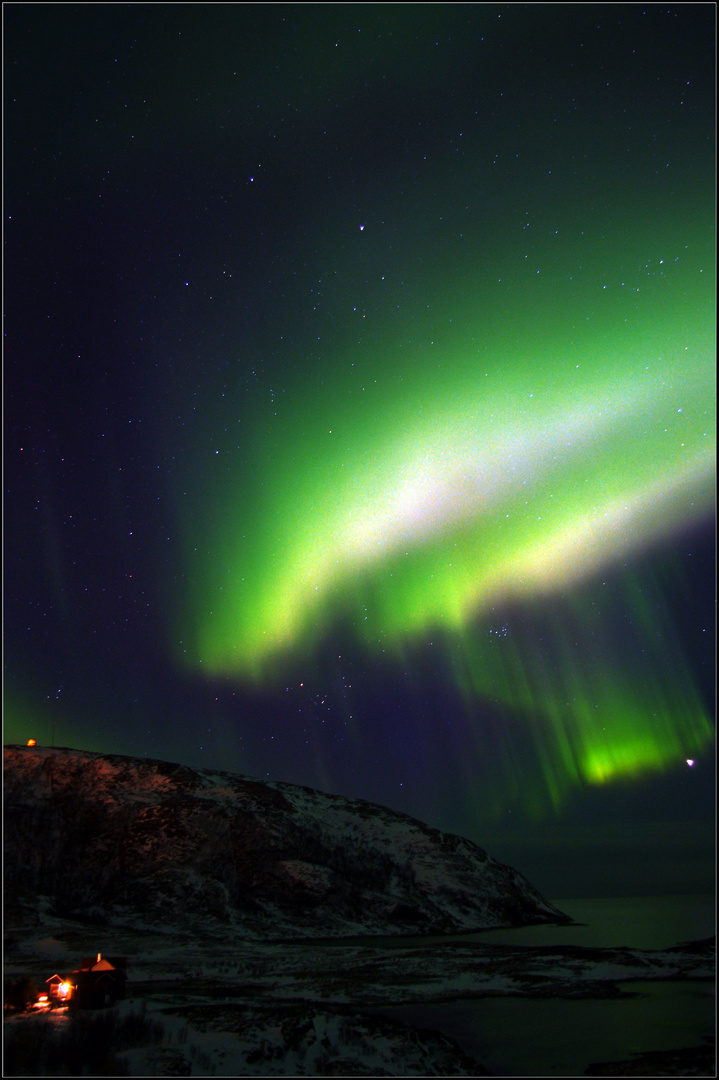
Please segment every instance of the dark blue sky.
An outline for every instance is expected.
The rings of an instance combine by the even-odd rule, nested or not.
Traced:
[[[699,349],[686,370],[705,371],[714,363],[714,5],[6,5],[5,9],[5,531],[5,738],[163,758],[305,784],[382,803],[471,838],[521,869],[550,896],[704,890],[713,875],[714,747],[700,734],[714,718],[715,597],[713,504],[663,505],[674,463],[657,456],[652,488],[662,526],[539,600],[505,597],[466,618],[459,636],[441,622],[454,581],[412,577],[426,593],[439,590],[439,624],[417,626],[389,569],[352,568],[291,640],[282,659],[261,679],[213,663],[212,589],[224,573],[256,583],[237,619],[238,641],[250,642],[256,613],[281,591],[280,565],[263,550],[273,529],[298,558],[312,551],[312,516],[303,505],[305,472],[335,465],[311,440],[341,394],[338,419],[363,432],[384,484],[396,440],[383,429],[419,401],[426,420],[468,391],[477,372],[458,350],[470,338],[483,350],[542,341],[536,371],[554,373],[553,333],[587,355],[608,342],[626,342],[627,357],[600,350],[586,394],[625,395],[643,347]],[[598,492],[576,505],[578,518],[618,479],[628,499],[634,445],[620,439],[578,463]],[[380,627],[382,610],[406,623],[385,649],[368,646],[358,630],[359,596]],[[595,782],[600,729],[587,711],[613,702],[612,778]],[[653,685],[646,710],[658,710],[655,763],[645,745],[652,722],[626,689],[633,679]],[[385,376],[390,387],[362,419],[349,395]],[[497,365],[497,379],[526,378],[533,364],[509,355]],[[604,310],[594,294],[606,282],[634,292]],[[645,741],[625,768],[618,740],[624,727]],[[340,507],[366,475],[359,466],[354,481],[322,492]],[[689,768],[681,751],[682,735],[702,748]],[[214,458],[236,455],[218,480]],[[484,644],[500,639],[495,671]],[[665,384],[685,369],[657,368]],[[221,613],[231,634],[235,608]]]

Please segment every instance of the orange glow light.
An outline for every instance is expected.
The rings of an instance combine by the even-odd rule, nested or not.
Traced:
[[[34,739],[29,739],[27,743],[27,746],[35,746],[36,744],[36,740]]]
[[[64,982],[58,985],[58,995],[64,997],[68,995],[71,989],[71,984]]]

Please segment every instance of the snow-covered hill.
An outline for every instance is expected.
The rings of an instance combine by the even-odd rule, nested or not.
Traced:
[[[409,816],[363,801],[347,799],[306,788],[152,760],[58,748],[13,746],[5,748],[5,882],[6,916],[44,906],[62,916],[118,926],[256,939],[447,932],[570,920],[538,893],[518,871],[497,862],[471,841],[433,829]]]

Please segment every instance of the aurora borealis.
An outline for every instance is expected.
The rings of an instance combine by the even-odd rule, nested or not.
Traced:
[[[6,742],[63,729],[59,743],[163,757],[297,782],[381,802],[509,852],[517,838],[618,821],[706,837],[713,791],[715,413],[714,14],[710,5],[154,5],[6,8]]]
[[[387,359],[378,380],[357,375],[370,365],[367,357],[338,364],[344,377],[329,380],[318,404],[314,388],[293,390],[280,418],[272,405],[255,422],[258,442],[270,425],[274,444],[248,472],[246,459],[229,447],[220,452],[230,460],[219,480],[208,465],[209,486],[220,489],[217,517],[200,521],[196,550],[206,535],[207,571],[193,569],[192,585],[199,579],[195,642],[188,661],[225,674],[259,672],[276,649],[297,647],[329,607],[349,607],[364,638],[390,642],[438,628],[461,629],[490,602],[508,595],[530,596],[574,583],[710,511],[713,499],[713,346],[710,320],[702,337],[674,347],[672,356],[657,356],[659,341],[678,337],[662,310],[676,311],[678,289],[660,288],[648,292],[645,320],[637,318],[638,301],[631,306],[637,344],[627,342],[626,317],[618,319],[622,333],[567,346],[560,333],[531,334],[526,342],[504,341],[480,325],[463,340],[445,343],[437,330],[432,358],[409,376],[392,359],[403,343],[391,340],[383,345]],[[254,509],[248,520],[246,501],[232,493],[248,489]]]

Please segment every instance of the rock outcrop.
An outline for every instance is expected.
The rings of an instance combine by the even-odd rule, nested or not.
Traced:
[[[390,934],[445,933],[494,927],[572,921],[539,894],[519,872],[494,860],[473,842],[432,828],[408,816],[383,807],[298,786],[152,760],[58,748],[12,746],[5,748],[5,911],[33,903],[63,917],[109,925],[267,940],[271,939]]]

